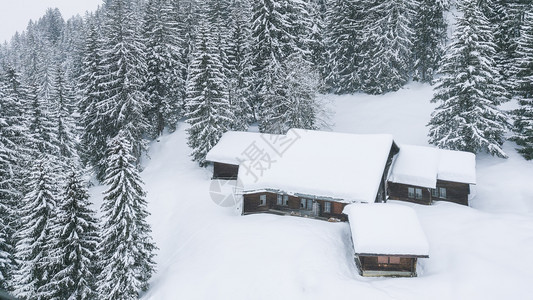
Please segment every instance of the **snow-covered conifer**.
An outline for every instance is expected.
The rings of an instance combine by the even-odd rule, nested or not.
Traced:
[[[96,252],[99,241],[98,223],[94,212],[90,207],[88,190],[79,173],[76,169],[72,168],[58,200],[57,221],[51,231],[55,239],[50,255],[56,261],[56,268],[52,277],[47,284],[52,292],[52,299],[75,299],[80,300],[97,298],[95,282],[96,276],[95,272],[97,260]]]
[[[520,39],[518,41],[518,48],[517,52],[518,56],[516,60],[516,83],[517,97],[519,101],[520,108],[515,111],[514,135],[510,138],[522,147],[518,151],[528,160],[533,159],[533,6],[529,5],[529,9],[525,14],[524,22],[522,26]]]
[[[147,115],[150,129],[149,132],[152,137],[156,137],[162,133],[166,126],[173,132],[179,119],[183,113],[181,110],[183,97],[180,92],[184,90],[184,81],[180,74],[182,68],[180,58],[180,47],[183,43],[180,34],[178,20],[176,20],[170,0],[150,0],[146,5],[146,10],[143,31],[146,47],[147,81],[146,79],[145,89],[150,106]]]
[[[98,178],[103,180],[105,168],[105,157],[108,126],[110,126],[109,116],[104,113],[105,108],[101,103],[104,97],[102,82],[102,74],[104,70],[102,64],[101,49],[103,42],[100,36],[98,28],[94,21],[88,21],[85,41],[83,62],[82,60],[83,71],[79,80],[80,89],[82,94],[79,104],[79,109],[81,116],[81,125],[83,129],[81,137],[81,156],[83,162],[92,166]]]
[[[411,25],[414,14],[413,6],[416,2],[412,0],[400,0],[396,1],[380,0],[372,4],[366,14],[364,20],[366,24],[362,43],[366,45],[363,53],[364,57],[360,72],[362,77],[362,90],[368,93],[375,94],[381,94],[400,89],[410,78],[412,66],[412,39],[413,33]]]
[[[437,0],[419,0],[418,4],[415,8],[415,14],[413,22],[413,48],[412,52],[413,58],[413,79],[422,82],[432,82],[434,76],[438,69],[440,61],[444,53],[445,44],[447,37],[446,35],[447,25],[445,18],[445,13],[448,8],[447,1]]]
[[[205,20],[200,20],[200,25],[198,29],[196,46],[189,72],[189,78],[187,84],[187,121],[190,125],[188,131],[188,143],[192,150],[192,154],[193,160],[198,162],[202,166],[206,165],[205,158],[207,153],[218,141],[223,133],[231,129],[233,120],[233,114],[226,93],[224,68],[220,60],[220,53],[214,42],[211,28]]]
[[[51,261],[50,250],[54,242],[51,232],[56,216],[57,190],[50,160],[51,156],[43,155],[33,161],[33,166],[28,183],[28,192],[24,197],[20,206],[20,227],[17,232],[16,256],[19,266],[14,275],[13,281],[16,295],[24,299],[49,299],[52,291],[45,287],[51,278],[51,267],[55,264]]]
[[[501,147],[504,141],[504,135],[508,122],[506,114],[498,109],[498,105],[507,99],[507,94],[505,90],[499,83],[499,75],[493,58],[495,53],[495,46],[492,40],[492,32],[487,20],[478,7],[475,0],[469,0],[459,4],[459,9],[462,14],[457,21],[457,27],[453,37],[454,41],[448,48],[439,73],[443,75],[438,81],[432,101],[439,103],[428,125],[429,131],[430,143],[442,148],[474,152],[484,151],[502,157],[507,157]]]
[[[238,130],[247,130],[249,122],[253,121],[253,114],[251,105],[249,100],[251,95],[253,75],[251,63],[250,26],[249,20],[251,12],[251,8],[247,0],[237,0],[232,3],[230,14],[230,37],[227,42],[225,67],[228,92],[227,91],[228,99],[233,110],[235,119],[233,125],[233,129]]]
[[[102,67],[105,71],[101,73],[100,92],[103,99],[97,104],[102,108],[100,111],[109,123],[100,133],[109,139],[117,135],[119,131],[128,134],[132,149],[132,155],[138,159],[146,148],[145,136],[148,126],[145,116],[145,111],[149,104],[143,91],[144,84],[146,80],[145,73],[146,68],[144,43],[142,43],[136,16],[136,7],[131,1],[121,0],[113,0],[109,6],[106,16],[104,28],[105,38],[102,48]]]
[[[150,236],[151,229],[146,220],[148,215],[143,184],[135,164],[135,159],[131,154],[131,146],[128,140],[128,134],[119,133],[117,137],[110,140],[108,147],[106,176],[104,183],[109,187],[104,193],[104,199],[102,204],[103,222],[101,234],[101,242],[98,248],[99,263],[103,269],[99,275],[97,283],[98,299],[138,299],[140,292],[148,289],[148,281],[153,274],[155,265],[153,261],[155,246]]]
[[[261,107],[261,119],[264,120],[261,124],[261,131],[270,133],[285,134],[290,128],[313,129],[318,129],[326,124],[326,117],[324,108],[321,102],[317,98],[320,81],[319,75],[310,63],[296,56],[289,58],[283,65],[279,74],[273,74],[272,78],[273,82],[273,89],[264,90],[263,98],[265,99]]]

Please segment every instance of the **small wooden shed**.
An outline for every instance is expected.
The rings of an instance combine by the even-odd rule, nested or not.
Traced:
[[[417,277],[417,262],[419,258],[429,258],[429,245],[415,211],[410,207],[398,204],[386,203],[381,203],[363,204],[351,204],[346,206],[344,211],[348,216],[354,249],[354,257],[360,276],[406,277]]]

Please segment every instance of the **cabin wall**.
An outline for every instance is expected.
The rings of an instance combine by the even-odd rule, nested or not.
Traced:
[[[442,187],[446,188],[447,192],[446,199],[434,198],[433,201],[446,201],[460,204],[468,206],[469,204],[468,200],[468,196],[470,192],[470,185],[465,183],[461,183],[439,180],[437,180],[437,188]]]
[[[237,179],[238,175],[239,167],[239,165],[226,164],[217,162],[213,162],[213,178],[211,179]]]
[[[388,195],[390,200],[399,200],[428,205],[435,201],[446,201],[460,204],[468,206],[468,196],[470,192],[470,188],[469,184],[437,180],[436,186],[438,190],[441,187],[446,188],[446,198],[433,197],[429,188],[390,182],[388,182]],[[422,189],[422,199],[410,198],[408,195],[408,188],[411,187]]]
[[[378,263],[378,256],[357,256],[356,262],[361,271],[362,275],[369,274],[373,274],[370,276],[416,276],[416,271],[417,257],[406,257],[390,256],[400,260],[399,264],[383,263]]]
[[[431,204],[431,193],[429,189],[425,187],[422,187],[411,185],[402,184],[398,183],[388,182],[388,196],[389,200],[400,200],[410,202],[427,205]],[[411,187],[422,189],[422,199],[410,198],[408,195],[408,188]]]
[[[342,221],[347,221],[347,216],[341,212],[347,204],[333,201],[313,199],[313,202],[319,203],[319,211],[318,215],[314,215],[313,209],[306,209],[301,207],[301,197],[290,195],[288,201],[287,205],[278,205],[277,200],[277,196],[278,194],[270,192],[260,192],[258,193],[252,193],[243,195],[243,214],[261,213],[266,212],[276,214],[288,214],[311,217],[312,218],[326,219],[333,218],[339,219]],[[331,212],[324,212],[325,202],[331,202]],[[260,195],[266,195],[266,205],[260,205]],[[302,197],[306,199],[310,198]]]

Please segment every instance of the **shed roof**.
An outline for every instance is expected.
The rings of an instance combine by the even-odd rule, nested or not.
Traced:
[[[377,203],[365,204],[357,203],[348,205],[345,207],[343,212],[348,215],[354,246],[355,254],[360,255],[400,255],[420,257],[429,257],[429,245],[415,211],[410,207],[404,205],[388,203]]]
[[[287,134],[293,141],[285,150],[282,155],[274,157],[271,163],[262,163],[263,170],[259,170],[257,163],[253,161],[243,162],[239,171],[239,178],[242,182],[245,191],[250,191],[264,189],[278,190],[288,193],[297,193],[337,199],[342,202],[374,202],[377,194],[383,173],[393,142],[392,136],[387,134],[373,134],[365,135],[295,129],[291,129]]]
[[[406,145],[401,145],[400,150],[391,169],[391,173],[389,177],[389,181],[397,183],[408,184],[430,188],[435,188],[437,179],[455,182],[474,184],[476,183],[475,163],[475,155],[469,152],[448,150],[420,146]]]

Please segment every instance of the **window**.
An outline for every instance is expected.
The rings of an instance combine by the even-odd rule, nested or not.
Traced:
[[[400,257],[382,256],[378,256],[378,264],[400,264]]]
[[[278,194],[277,197],[277,205],[283,206],[287,206],[288,205],[288,201],[289,197],[288,195],[282,195]]]
[[[400,257],[389,257],[389,263],[392,264],[400,264]]]
[[[266,196],[267,195],[263,194],[261,196],[260,194],[259,201],[260,199],[260,204],[258,205],[262,206],[265,206],[266,204]]]
[[[304,210],[312,210],[313,206],[313,200],[311,199],[301,198],[301,201],[300,208]]]
[[[439,188],[440,198],[445,199],[446,199],[446,188],[441,187]]]
[[[422,189],[420,188],[408,187],[408,198],[411,198],[422,199],[423,195],[422,193]]]
[[[387,264],[388,262],[388,257],[386,256],[378,256],[378,264]]]
[[[422,189],[418,188],[415,189],[416,195],[415,194],[416,198],[417,199],[422,199]]]
[[[331,202],[324,202],[324,213],[331,213]]]
[[[431,189],[431,193],[432,197],[439,197],[438,194],[438,190],[436,189]]]
[[[415,198],[415,189],[412,187],[408,187],[408,198]]]

